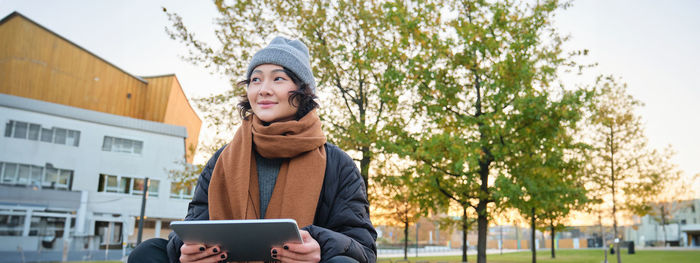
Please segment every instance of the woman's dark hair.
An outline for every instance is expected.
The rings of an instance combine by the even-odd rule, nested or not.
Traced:
[[[319,106],[315,100],[317,97],[310,88],[308,84],[303,82],[295,73],[283,66],[283,71],[288,75],[297,87],[297,89],[290,92],[289,101],[290,105],[297,107],[295,119],[298,120],[304,117],[308,113]],[[252,114],[251,104],[246,94],[241,95],[241,100],[237,105],[239,113],[242,119],[247,120]],[[250,78],[239,82],[238,85],[247,87],[250,83]]]

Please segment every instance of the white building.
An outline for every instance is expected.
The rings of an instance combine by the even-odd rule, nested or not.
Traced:
[[[4,94],[0,94],[0,120],[3,124],[0,142],[0,250],[7,251],[49,249],[61,250],[65,241],[70,240],[71,249],[121,248],[124,243],[135,240],[137,222],[140,212],[145,178],[151,178],[145,216],[149,232],[144,237],[166,237],[169,231],[165,230],[170,221],[184,219],[192,189],[186,193],[172,188],[167,170],[178,168],[185,159],[185,139],[188,133],[184,127],[110,114]]]
[[[659,215],[647,215],[635,218],[635,224],[626,228],[625,235],[628,239],[642,246],[664,246],[666,242],[670,245],[700,247],[700,206],[700,199],[695,199],[668,203],[652,204],[653,209],[652,213],[660,214],[662,204],[663,205],[666,216],[663,220]],[[664,226],[661,221],[666,221]]]

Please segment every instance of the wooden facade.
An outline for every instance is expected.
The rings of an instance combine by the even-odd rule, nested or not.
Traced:
[[[168,75],[152,77],[138,77],[129,73],[18,13],[14,12],[0,21],[0,93],[30,98],[123,116],[187,127],[188,138],[185,143],[187,149],[196,149],[198,137],[202,122],[190,105],[175,75]],[[186,160],[191,163],[193,156],[188,155]]]

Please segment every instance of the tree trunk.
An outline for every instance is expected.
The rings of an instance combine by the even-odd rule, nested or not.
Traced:
[[[616,207],[614,203],[613,205],[613,223],[614,237],[613,241],[616,254],[617,261],[618,263],[622,263],[621,258],[621,253],[619,244],[620,244],[621,239],[618,234],[617,224],[616,215]],[[613,196],[613,201],[614,199],[614,194]]]
[[[536,225],[535,210],[536,209],[532,208],[531,213],[531,247],[532,259],[532,263],[536,263]]]
[[[478,239],[477,248],[477,263],[486,263],[486,255],[488,223],[487,205],[490,198],[488,183],[489,183],[489,178],[490,164],[494,158],[488,146],[490,144],[486,134],[487,134],[484,122],[480,121],[477,123],[480,136],[481,149],[483,154],[479,161],[479,176],[481,181],[479,197],[479,201],[476,208],[477,218]],[[474,85],[476,92],[475,117],[479,118],[483,114],[481,102],[481,81],[478,73],[474,72],[475,78]]]
[[[552,221],[550,225],[551,229],[551,257],[554,258],[555,258],[555,230],[553,222]]]
[[[600,235],[601,233],[602,246],[604,254],[604,259],[603,263],[608,263],[607,256],[607,247],[606,245],[604,233],[602,223],[602,217],[599,213]]]
[[[477,254],[477,263],[486,263],[487,233],[488,235],[488,221],[487,206],[489,202],[489,190],[488,186],[489,168],[491,161],[491,157],[486,157],[488,160],[480,160],[479,163],[480,168],[479,170],[479,174],[481,182],[480,189],[479,201],[476,208],[478,233]],[[490,151],[487,147],[482,147],[482,151],[488,156],[490,156]],[[482,133],[482,139],[484,139],[484,133]]]
[[[467,207],[463,205],[462,229],[463,230],[462,239],[462,262],[468,262],[467,255],[467,233],[468,229],[467,212]]]
[[[486,245],[487,240],[486,240],[488,228],[488,218],[486,213],[486,209],[487,203],[485,200],[480,200],[477,206],[476,212],[478,217],[477,220],[478,233],[477,256],[477,263],[486,263]]]
[[[612,124],[610,127],[610,160],[611,178],[612,202],[613,214],[612,212],[613,220],[614,238],[613,240],[616,251],[617,263],[622,263],[621,258],[621,254],[619,248],[619,243],[620,239],[618,235],[616,214],[617,210],[616,205],[616,194],[615,181],[616,183],[615,168],[614,158],[616,151],[614,146],[615,136],[614,130]],[[619,242],[614,242],[617,240]]]
[[[664,205],[662,205],[661,208],[662,229],[664,234],[664,246],[666,246],[667,242],[667,237],[666,226],[665,228],[666,223],[665,210]]]
[[[503,226],[499,224],[500,229],[499,234],[500,235],[499,242],[500,243],[499,245],[500,255],[503,255],[503,249],[504,245],[503,238]]]
[[[521,247],[521,243],[519,233],[519,228],[517,222],[513,225],[515,225],[515,234],[516,238],[515,238],[517,243],[515,248],[519,250]]]
[[[364,145],[361,149],[362,157],[360,161],[360,170],[365,186],[365,194],[368,194],[368,186],[369,188],[368,181],[369,171],[371,160],[371,152],[369,147],[365,146]]]
[[[409,223],[407,219],[405,219],[404,224],[404,260],[407,260],[408,238],[410,236],[408,235]]]

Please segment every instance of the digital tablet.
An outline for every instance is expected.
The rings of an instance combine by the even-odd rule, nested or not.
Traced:
[[[200,243],[208,245],[219,245],[223,251],[227,251],[228,256],[226,261],[272,261],[271,253],[271,249],[274,245],[279,247],[288,242],[297,243],[303,243],[295,220],[291,219],[258,219],[256,220],[214,220],[192,221],[175,221],[170,224],[171,227],[181,240],[188,243]]]

